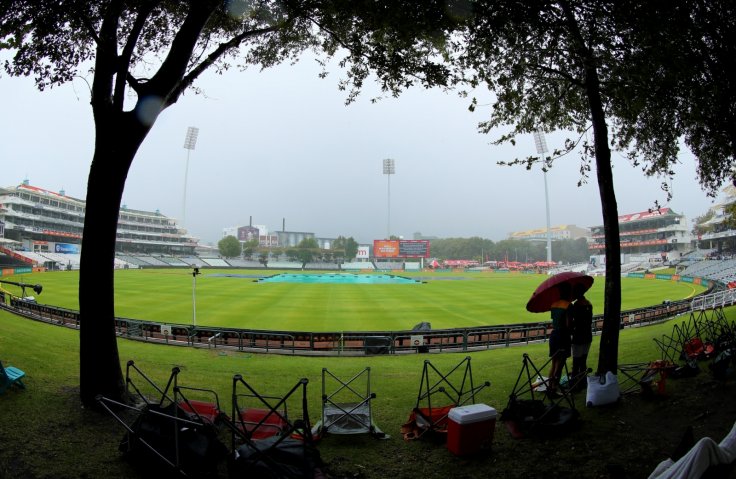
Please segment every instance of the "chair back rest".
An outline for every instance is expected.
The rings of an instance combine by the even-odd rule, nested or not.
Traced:
[[[8,380],[8,378],[4,367],[1,361],[0,362],[0,380],[2,380],[4,382]]]

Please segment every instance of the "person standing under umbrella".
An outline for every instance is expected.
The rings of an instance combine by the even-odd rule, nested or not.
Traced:
[[[573,290],[574,301],[572,312],[573,319],[572,330],[572,376],[576,382],[583,376],[587,374],[587,359],[592,341],[592,326],[593,309],[592,305],[584,295],[587,288],[582,284],[576,284]]]
[[[572,296],[572,289],[570,283],[564,282],[557,285],[559,292],[559,298],[551,304],[552,331],[549,338],[549,348],[551,360],[551,367],[549,375],[548,395],[556,395],[562,373],[567,359],[571,354]]]

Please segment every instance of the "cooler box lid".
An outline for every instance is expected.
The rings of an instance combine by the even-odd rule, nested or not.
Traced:
[[[493,419],[495,419],[497,414],[496,409],[485,404],[472,404],[453,408],[448,412],[448,419],[458,424],[468,424]]]

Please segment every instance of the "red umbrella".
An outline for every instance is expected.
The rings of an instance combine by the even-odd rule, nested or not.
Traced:
[[[586,291],[591,287],[594,281],[593,277],[581,273],[573,272],[564,272],[552,276],[547,279],[538,286],[527,303],[526,308],[529,312],[544,312],[549,311],[552,304],[560,298],[558,286],[563,283],[569,283],[572,289],[576,285],[580,284],[584,286]]]

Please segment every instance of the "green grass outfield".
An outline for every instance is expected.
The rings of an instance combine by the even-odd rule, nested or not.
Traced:
[[[222,277],[221,274],[272,275],[279,271],[229,270],[205,269],[197,279],[196,289],[197,325],[251,329],[325,331],[364,331],[407,330],[422,321],[430,322],[433,329],[468,327],[546,321],[549,315],[526,312],[525,304],[537,286],[547,278],[543,275],[511,273],[442,273],[426,272],[401,274],[422,279],[423,283],[390,285],[352,284],[333,284],[257,283],[251,278]],[[192,319],[192,274],[186,269],[116,270],[115,280],[116,316],[168,323],[190,324]],[[661,303],[664,299],[677,300],[688,298],[704,290],[701,286],[690,283],[634,278],[622,278],[622,309],[627,310]],[[43,293],[36,299],[41,303],[78,310],[78,271],[24,274],[3,279],[43,285]],[[604,278],[598,276],[588,295],[597,314],[603,311]]]

